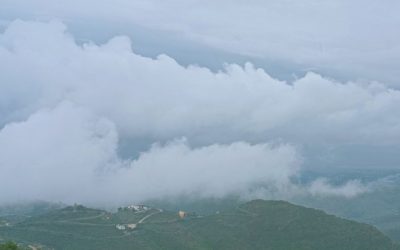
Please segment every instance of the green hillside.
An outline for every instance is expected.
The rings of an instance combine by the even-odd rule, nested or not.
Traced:
[[[337,215],[341,217],[366,223],[376,226],[381,231],[388,235],[391,239],[400,243],[400,195],[399,197],[400,188],[396,186],[392,187],[386,187],[378,188],[372,191],[357,196],[350,199],[343,197],[300,197],[293,201],[297,204],[321,209],[329,213]]]
[[[387,237],[371,226],[335,217],[318,210],[306,208],[281,201],[269,201],[257,200],[242,205],[236,208],[219,213],[205,216],[199,216],[195,214],[189,214],[181,220],[177,212],[171,212],[154,209],[148,209],[140,212],[124,209],[112,214],[102,210],[91,209],[80,206],[69,207],[51,212],[45,215],[34,217],[19,223],[0,227],[0,238],[46,249],[170,249],[176,250],[181,249],[272,249],[276,250],[326,249],[358,249],[362,250],[397,249]],[[122,230],[116,229],[116,225],[127,227]],[[126,226],[134,224],[136,228],[130,229]]]

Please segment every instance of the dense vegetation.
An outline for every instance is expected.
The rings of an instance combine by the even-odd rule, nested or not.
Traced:
[[[19,250],[18,245],[13,242],[5,242],[7,243],[0,244],[0,250]]]
[[[61,249],[220,249],[268,249],[281,250],[322,249],[355,249],[366,250],[370,249],[377,250],[400,249],[393,245],[390,239],[371,226],[335,217],[318,210],[303,207],[280,201],[268,201],[256,200],[226,211],[205,216],[198,216],[194,214],[181,220],[177,213],[150,209],[146,211],[138,212],[123,210],[113,214],[101,210],[91,209],[80,206],[67,207],[41,216],[34,217],[17,224],[6,227],[0,227],[0,237],[10,239],[29,245]],[[144,217],[148,217],[133,230],[116,230],[116,224],[138,223]]]

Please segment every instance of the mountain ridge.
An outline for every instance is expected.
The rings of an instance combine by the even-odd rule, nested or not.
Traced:
[[[87,208],[79,205],[71,206],[60,209],[5,227],[0,227],[0,237],[44,249],[177,249],[272,249],[276,250],[305,249],[330,249],[391,250],[400,249],[389,238],[372,226],[337,217],[316,209],[295,205],[285,201],[276,201],[254,200],[228,210],[209,215],[203,216],[182,211],[180,213],[148,207],[138,210],[126,207],[113,213],[103,210]]]

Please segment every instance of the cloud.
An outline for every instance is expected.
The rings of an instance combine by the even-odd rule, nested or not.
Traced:
[[[192,148],[185,139],[175,140],[163,145],[155,144],[148,151],[142,152],[136,160],[123,160],[117,156],[117,132],[113,123],[107,119],[96,117],[89,111],[65,101],[53,109],[40,110],[32,115],[25,121],[8,124],[0,133],[0,190],[8,190],[0,193],[0,202],[14,202],[30,200],[41,200],[60,201],[68,203],[78,202],[95,205],[118,204],[144,201],[150,199],[165,199],[173,197],[221,198],[230,195],[242,194],[242,197],[282,198],[311,192],[311,194],[353,196],[363,192],[359,183],[355,183],[357,188],[355,192],[353,183],[342,186],[332,187],[321,181],[314,182],[309,189],[294,183],[292,179],[299,175],[302,158],[294,146],[287,144],[251,144],[243,142],[237,142],[230,144],[214,144],[204,147]],[[262,191],[254,189],[255,185],[261,187]]]
[[[312,195],[317,196],[337,196],[341,197],[352,198],[371,190],[369,187],[358,180],[350,180],[343,184],[339,185],[331,185],[328,179],[324,178],[319,178],[311,183],[308,188],[308,192]]]
[[[0,201],[38,200],[37,199],[56,201],[74,201],[68,199],[93,194],[95,184],[101,185],[101,173],[121,164],[115,154],[117,139],[117,134],[113,125],[109,120],[95,118],[89,111],[76,107],[69,103],[62,103],[54,109],[41,110],[33,114],[25,121],[9,124],[0,131],[0,174],[1,178],[0,185]]]
[[[280,145],[260,144],[251,145],[244,142],[237,142],[230,144],[215,144],[198,148],[191,148],[185,141],[177,140],[163,146],[155,145],[147,152],[142,153],[137,160],[133,161],[128,169],[124,169],[120,173],[126,182],[139,183],[136,190],[126,189],[126,185],[121,185],[121,195],[132,193],[130,197],[138,197],[142,196],[153,199],[178,196],[211,197],[222,197],[243,192],[257,184],[269,186],[280,192],[286,186],[292,186],[290,178],[298,174],[301,158],[293,146],[284,144]]]
[[[245,191],[253,185],[260,183],[271,186],[278,190],[284,186],[292,185],[290,178],[297,174],[301,159],[293,146],[262,144],[251,145],[244,142],[237,142],[229,145],[215,144],[198,148],[191,148],[185,140],[174,140],[164,145],[154,144],[148,152],[142,152],[136,160],[122,160],[117,155],[117,133],[114,124],[107,119],[95,117],[90,111],[78,107],[70,103],[63,103],[53,109],[41,110],[32,115],[25,121],[8,124],[0,133],[0,190],[8,190],[0,193],[0,201],[41,200],[103,204],[113,202],[117,204],[129,201],[139,201],[184,195],[207,197],[220,197]]]
[[[129,33],[133,26],[139,26],[155,35],[133,34],[132,38],[146,37],[149,44],[157,43],[160,35],[166,44],[175,33],[180,47],[190,44],[199,44],[238,55],[244,55],[295,66],[297,71],[303,72],[311,68],[318,72],[346,79],[363,79],[380,81],[398,87],[400,52],[399,42],[400,38],[397,28],[400,24],[400,19],[397,13],[400,6],[398,1],[392,0],[383,3],[370,0],[366,1],[357,0],[353,1],[337,0],[324,1],[306,0],[300,2],[292,0],[280,1],[254,1],[250,3],[242,1],[201,1],[189,0],[184,2],[180,1],[140,0],[116,0],[111,3],[88,0],[81,1],[73,0],[66,2],[47,0],[3,0],[0,14],[4,19],[11,20],[18,18],[33,20],[42,20],[59,19],[77,27],[77,32],[83,33],[83,39],[93,39],[104,34]],[[91,37],[87,37],[94,29],[98,30]],[[93,24],[101,24],[101,29],[96,29]],[[156,50],[160,43],[153,48],[149,47],[148,50]],[[173,49],[177,57],[180,53]]]
[[[66,202],[120,202],[189,194],[218,197],[234,193],[245,193],[255,184],[279,194],[297,188],[291,179],[300,173],[301,154],[295,145],[319,143],[333,145],[361,143],[368,145],[397,145],[400,140],[400,92],[377,83],[363,84],[355,82],[343,83],[311,73],[291,84],[273,78],[264,71],[248,63],[243,67],[233,64],[226,65],[224,69],[216,73],[198,66],[183,67],[172,58],[165,55],[152,59],[135,54],[127,37],[119,36],[101,45],[90,42],[79,46],[63,24],[55,21],[49,23],[14,21],[0,36],[0,178],[0,191],[0,201],[32,199],[59,200]],[[356,182],[333,188],[323,181],[316,181],[311,187],[311,192],[351,196],[363,191]],[[141,150],[138,158],[131,157],[121,158],[118,152],[121,140],[128,138],[134,144],[145,138],[155,144],[147,150]],[[187,142],[175,138],[187,138]]]
[[[170,57],[162,54],[155,59],[140,56],[132,52],[129,38],[117,36],[102,46],[91,43],[77,45],[71,35],[65,32],[65,26],[59,22],[45,23],[15,21],[0,37],[1,95],[0,122],[3,126],[9,122],[26,118],[35,111],[44,107],[53,107],[66,99],[114,122],[121,137],[149,137],[158,140],[167,140],[183,136],[206,143],[240,140],[261,140],[282,139],[290,142],[301,143],[310,142],[337,143],[395,144],[400,141],[400,116],[398,107],[400,103],[400,91],[394,90],[377,83],[364,84],[353,82],[342,83],[311,73],[291,84],[274,79],[264,71],[248,63],[243,67],[233,64],[227,65],[223,71],[214,73],[207,69],[195,66],[183,67]]]

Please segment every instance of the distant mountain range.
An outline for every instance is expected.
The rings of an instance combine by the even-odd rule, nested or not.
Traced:
[[[283,201],[276,201],[254,200],[231,209],[203,216],[185,211],[179,211],[171,212],[144,206],[132,206],[119,209],[118,212],[112,213],[103,210],[93,209],[78,205],[57,209],[14,222],[8,222],[4,218],[0,225],[0,240],[12,240],[19,243],[23,247],[28,247],[32,249],[130,249],[211,249],[248,250],[266,249],[281,250],[322,249],[327,250],[332,249],[387,250],[400,248],[387,237],[375,228],[369,225],[339,218],[319,210],[299,206]]]

